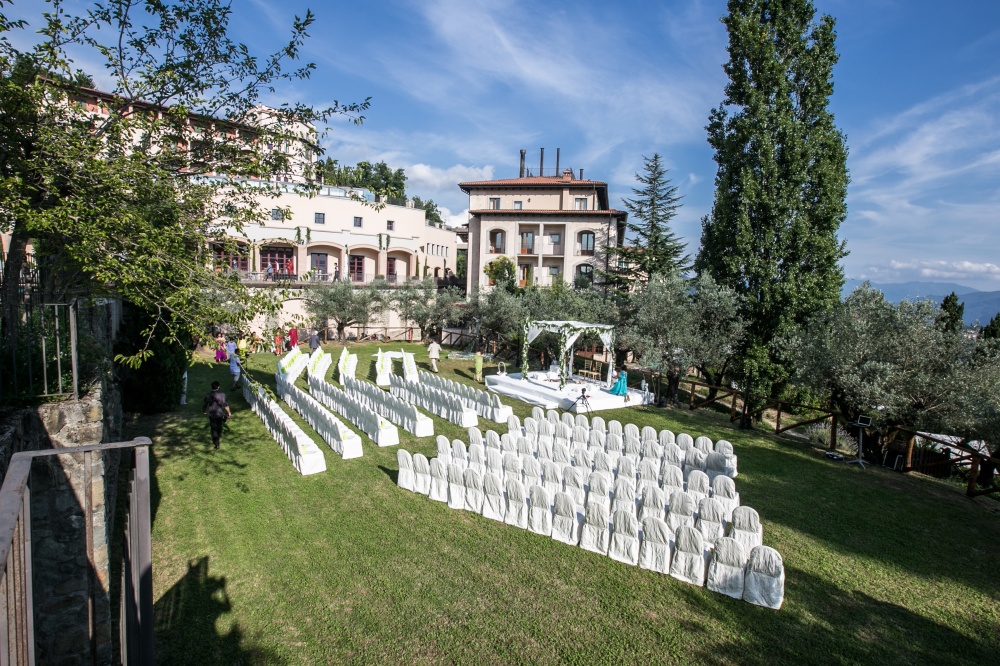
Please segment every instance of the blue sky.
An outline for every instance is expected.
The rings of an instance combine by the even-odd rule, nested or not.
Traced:
[[[528,150],[528,165],[537,166],[539,147],[546,148],[546,166],[554,166],[556,148],[561,148],[561,163],[609,184],[613,206],[629,195],[643,155],[661,153],[684,200],[673,229],[697,251],[701,218],[712,207],[715,167],[704,129],[710,109],[722,102],[727,37],[719,18],[725,11],[725,0],[528,2],[519,0],[388,0],[368,2],[234,0],[233,34],[261,51],[277,47],[293,17],[311,7],[317,16],[304,56],[318,65],[312,79],[282,89],[273,101],[296,100],[317,105],[373,98],[363,126],[334,122],[327,138],[328,154],[344,163],[383,160],[408,172],[408,192],[439,202],[453,223],[464,223],[467,200],[456,185],[461,180],[516,176],[520,149]],[[849,215],[840,232],[850,253],[844,262],[846,276],[884,282],[915,280],[953,281],[984,290],[1000,290],[1000,130],[1000,4],[994,0],[960,0],[947,4],[925,0],[814,0],[818,11],[837,18],[839,61],[831,107],[850,147]],[[40,2],[16,2],[7,15],[36,15]]]

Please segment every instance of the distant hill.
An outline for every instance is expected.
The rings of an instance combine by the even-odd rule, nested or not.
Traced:
[[[927,299],[940,303],[949,293],[954,292],[959,296],[959,300],[965,304],[964,317],[965,323],[969,325],[979,322],[983,326],[1000,311],[1000,291],[984,292],[955,283],[914,281],[903,283],[872,283],[873,287],[881,291],[889,301],[896,302],[906,299],[912,300]],[[862,280],[846,279],[842,294],[847,295],[863,282]]]

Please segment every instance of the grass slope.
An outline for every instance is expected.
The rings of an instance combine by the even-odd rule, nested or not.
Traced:
[[[725,417],[709,412],[633,408],[601,413],[604,418],[732,440],[740,458],[739,493],[762,516],[765,543],[782,552],[787,576],[785,603],[780,611],[767,610],[433,502],[395,486],[396,448],[378,449],[365,437],[363,458],[344,462],[316,437],[327,458],[327,472],[302,478],[236,392],[229,393],[233,411],[220,451],[213,451],[199,401],[214,378],[229,386],[226,365],[199,365],[190,371],[189,404],[174,413],[134,420],[130,435],[150,435],[154,441],[153,548],[157,661],[167,664],[504,663],[804,663],[961,664],[994,662],[1000,649],[1000,520],[987,503],[968,500],[951,487],[883,470],[831,463],[806,443],[733,430]],[[275,357],[257,354],[248,361],[256,377],[270,383]],[[472,362],[442,362],[442,373],[471,382]],[[433,456],[434,438],[416,439],[401,430],[402,446]],[[359,376],[366,376],[374,346],[351,345],[360,358]],[[463,430],[435,417],[436,433],[465,438]],[[420,365],[427,368],[425,348],[412,344]],[[531,407],[519,402],[514,409],[523,419]]]

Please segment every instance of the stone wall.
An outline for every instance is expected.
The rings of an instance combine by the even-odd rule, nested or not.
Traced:
[[[32,551],[36,644],[36,657],[39,663],[52,664],[90,663],[91,647],[88,626],[88,600],[91,586],[94,592],[94,624],[98,663],[113,663],[111,634],[112,630],[110,550],[118,485],[119,451],[92,454],[89,517],[86,511],[88,501],[83,454],[35,458],[31,473]],[[121,440],[123,418],[120,391],[115,382],[105,381],[77,401],[70,400],[14,411],[0,428],[0,468],[5,472],[11,456],[18,451],[66,448]],[[92,525],[93,551],[87,553],[86,520]]]

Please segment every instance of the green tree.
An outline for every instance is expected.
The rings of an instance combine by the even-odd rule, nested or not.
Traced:
[[[421,209],[425,210],[427,223],[429,226],[443,227],[443,220],[438,205],[432,200],[422,200],[419,196],[414,196],[412,200],[415,208]]]
[[[467,250],[458,250],[456,258],[456,267],[455,272],[457,277],[461,278],[465,278],[467,269],[468,259],[468,254]]]
[[[695,366],[714,384],[721,383],[734,350],[740,342],[743,327],[738,298],[733,290],[715,283],[709,275],[688,281],[674,274],[655,275],[635,293],[620,325],[620,346],[633,351],[641,364],[658,372],[667,379],[666,399],[676,403],[680,381],[690,366]]]
[[[435,279],[428,278],[418,282],[409,282],[394,290],[391,300],[391,306],[404,321],[412,323],[420,328],[424,337],[437,337],[444,326],[460,317],[464,297],[461,291],[453,287],[438,289]]]
[[[306,309],[318,329],[327,330],[331,322],[336,330],[338,339],[342,342],[346,340],[346,329],[351,326],[366,327],[384,311],[389,302],[388,290],[385,282],[377,281],[356,289],[349,280],[337,280],[326,283],[320,283],[306,287],[302,293]]]
[[[669,228],[681,205],[676,186],[671,184],[659,154],[654,154],[651,158],[643,157],[643,174],[636,173],[635,178],[642,186],[633,189],[634,198],[624,199],[624,203],[630,214],[626,232],[632,235],[630,243],[608,247],[610,270],[598,272],[608,284],[622,292],[628,292],[638,284],[644,284],[656,275],[681,274],[690,267],[690,256],[685,253],[686,246]]]
[[[815,10],[810,0],[728,0],[728,14],[723,20],[729,35],[729,60],[724,69],[729,79],[723,104],[712,111],[707,132],[718,165],[713,211],[703,220],[700,252],[695,266],[700,274],[710,274],[718,283],[730,286],[741,296],[748,328],[737,355],[741,383],[749,393],[750,410],[760,406],[765,397],[776,395],[789,372],[771,343],[811,316],[837,304],[844,277],[838,261],[847,254],[836,233],[846,215],[847,151],[843,134],[837,129],[827,103],[833,90],[832,69],[836,60],[834,19],[825,15],[814,23]]]
[[[964,329],[964,303],[960,302],[956,293],[952,292],[943,299],[940,305],[940,314],[936,322],[947,332],[958,333]]]
[[[246,289],[235,276],[214,273],[205,251],[212,241],[236,249],[227,238],[267,215],[259,198],[278,191],[266,177],[295,170],[298,159],[320,152],[317,136],[306,128],[339,112],[358,117],[368,103],[340,105],[321,111],[294,104],[264,114],[259,111],[260,96],[282,81],[306,78],[314,66],[293,67],[314,17],[295,18],[289,41],[273,55],[259,54],[227,36],[232,7],[221,0],[176,0],[170,3],[107,0],[75,15],[63,5],[40,18],[40,41],[29,50],[17,50],[5,33],[24,27],[0,18],[0,140],[3,147],[0,230],[11,233],[10,249],[4,267],[4,290],[16,289],[29,241],[46,261],[47,288],[61,294],[118,295],[153,315],[143,334],[146,342],[124,360],[136,365],[149,356],[154,333],[168,341],[203,336],[211,324],[242,322],[232,319],[269,311],[278,306],[273,294]],[[80,86],[93,82],[72,71],[71,52],[103,65],[110,86],[101,113],[92,113],[76,101]],[[4,293],[4,328],[9,334],[16,317],[9,309],[16,300]],[[280,144],[302,149],[290,152],[273,149]]]
[[[484,267],[484,272],[492,281],[495,287],[512,292],[516,289],[516,269],[512,260],[505,256],[501,256],[496,259],[488,263]]]
[[[980,339],[987,340],[1000,340],[1000,313],[997,313],[986,326],[981,329],[979,336]]]
[[[785,341],[785,348],[791,359],[797,384],[829,396],[844,420],[853,422],[860,415],[873,416],[881,427],[897,425],[992,441],[1000,434],[1000,350],[992,341],[975,340],[943,329],[937,322],[942,312],[930,301],[904,301],[897,305],[886,301],[882,293],[865,283],[832,310],[819,314]]]

